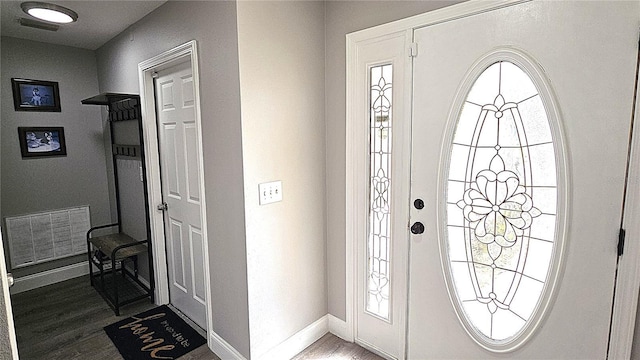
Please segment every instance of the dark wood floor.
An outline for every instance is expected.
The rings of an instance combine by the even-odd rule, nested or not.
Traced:
[[[103,330],[105,326],[154,307],[148,300],[122,307],[120,317],[116,317],[111,309],[97,292],[90,286],[88,277],[81,277],[11,296],[20,359],[27,360],[106,360],[123,359],[116,348]],[[220,360],[204,345],[179,358],[183,360],[212,359]]]
[[[120,354],[103,330],[104,326],[154,307],[150,302],[144,301],[121,308],[121,317],[116,317],[111,309],[89,284],[88,277],[81,277],[45,287],[13,295],[12,302],[20,359],[25,360],[108,360],[121,359]],[[347,342],[331,334],[327,334],[295,357],[296,360],[311,359],[325,359],[376,360],[383,359],[354,344]],[[221,360],[204,345],[179,358],[183,360]]]

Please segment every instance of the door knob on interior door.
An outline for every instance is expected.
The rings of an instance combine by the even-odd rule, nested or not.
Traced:
[[[425,229],[424,225],[420,222],[415,222],[411,227],[411,232],[414,234],[421,234],[423,233]]]
[[[169,208],[168,207],[167,203],[164,202],[158,205],[157,206],[157,210],[161,211],[165,211]]]
[[[12,274],[13,273],[8,273],[7,275],[8,283],[9,287],[12,287],[14,284],[14,278]]]

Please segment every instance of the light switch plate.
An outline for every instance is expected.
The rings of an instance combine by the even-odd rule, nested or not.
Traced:
[[[271,182],[259,184],[259,205],[265,205],[271,203],[282,201],[283,196],[282,195],[282,181],[275,181]]]

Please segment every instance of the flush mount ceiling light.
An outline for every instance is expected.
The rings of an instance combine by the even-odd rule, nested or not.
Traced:
[[[40,2],[25,2],[21,4],[22,11],[36,18],[50,22],[59,23],[69,23],[77,21],[78,17],[77,13],[67,8],[58,5]]]

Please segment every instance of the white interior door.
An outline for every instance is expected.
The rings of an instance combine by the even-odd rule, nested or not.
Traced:
[[[411,222],[423,222],[426,232],[411,237],[408,357],[417,359],[436,358],[464,359],[499,358],[498,352],[507,352],[509,358],[579,359],[605,359],[606,355],[613,293],[617,236],[621,210],[637,51],[639,2],[561,2],[528,2],[419,29],[413,35],[419,51],[414,61],[414,97],[412,143],[412,198],[424,199],[425,209],[411,209]]]
[[[170,300],[173,305],[204,329],[206,329],[206,298],[204,256],[204,248],[202,230],[199,157],[195,108],[194,99],[194,86],[191,65],[191,61],[187,61],[158,72],[155,82],[160,156],[163,199],[167,206],[164,217]]]
[[[409,140],[410,133],[409,106],[410,60],[407,54],[411,32],[399,32],[358,44],[355,74],[357,86],[355,97],[355,117],[358,121],[352,138],[358,145],[357,163],[350,168],[357,174],[352,177],[358,183],[351,192],[355,199],[352,210],[358,215],[354,225],[356,242],[354,322],[355,341],[367,348],[386,357],[399,359],[404,358],[406,317],[406,299],[408,239],[406,223],[408,212],[406,201],[409,195]]]

